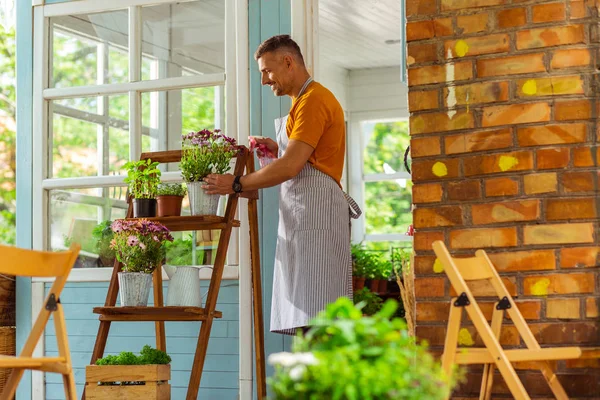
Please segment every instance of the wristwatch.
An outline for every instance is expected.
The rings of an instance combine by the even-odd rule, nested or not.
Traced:
[[[239,176],[236,176],[232,185],[232,188],[236,194],[242,192],[242,186],[240,182],[241,176],[242,175],[237,175]]]

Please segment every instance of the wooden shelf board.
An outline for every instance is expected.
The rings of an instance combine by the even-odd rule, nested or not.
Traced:
[[[176,306],[152,307],[115,307],[95,307],[92,312],[100,315],[100,321],[197,321],[206,320],[208,316],[205,309],[200,307]],[[222,318],[222,313],[214,310],[213,318]]]
[[[227,227],[227,223],[224,217],[207,215],[202,215],[198,216],[182,216],[158,217],[144,218],[151,221],[158,222],[164,225],[171,231],[211,230],[219,230]],[[240,227],[240,220],[233,220],[232,225],[234,227]],[[127,218],[128,220],[135,219],[141,219],[139,218]]]

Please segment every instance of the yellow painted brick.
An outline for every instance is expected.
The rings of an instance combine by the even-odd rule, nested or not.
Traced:
[[[483,114],[482,127],[490,127],[502,125],[519,124],[550,121],[550,105],[547,103],[528,103],[526,104],[516,104],[485,107],[483,110]]]
[[[567,299],[548,299],[546,303],[546,318],[571,319],[580,319],[580,304],[579,299],[573,298]]]
[[[438,132],[443,132],[456,130],[469,129],[474,127],[474,118],[472,112],[460,111],[450,116],[444,112],[421,114],[411,116],[409,122],[411,135]]]
[[[585,43],[585,33],[584,25],[569,25],[567,26],[559,26],[517,31],[517,40],[516,45],[518,50],[546,47],[571,44]]]
[[[452,81],[459,81],[471,79],[473,76],[472,65],[471,61],[463,61],[454,63],[442,65],[426,66],[415,68],[410,68],[408,71],[408,80],[409,86],[422,85],[447,82],[447,68],[454,68],[454,74],[452,74]]]
[[[444,88],[444,101],[446,106],[449,107],[448,100],[450,93],[452,93],[453,101],[455,101],[455,105],[465,105],[494,102],[507,101],[508,99],[509,87],[508,82],[485,82],[481,83],[477,83]]]
[[[594,223],[570,223],[566,224],[555,224],[533,225],[528,225],[524,226],[524,239],[523,243],[526,245],[558,244],[593,243],[594,239],[593,235],[594,227]]]
[[[493,154],[486,154],[469,157],[464,158],[464,175],[468,177],[477,175],[497,173],[511,171],[519,171],[528,170],[533,168],[533,154],[528,151]]]
[[[576,94],[584,94],[584,83],[582,77],[578,75],[573,75],[571,76],[567,76],[544,78],[532,79],[530,78],[517,80],[518,96],[522,98],[541,96],[550,96]]]
[[[487,54],[504,53],[508,52],[510,47],[509,42],[509,38],[507,34],[495,34],[493,35],[472,37],[456,40],[446,41],[444,44],[444,56],[447,58],[455,58],[465,56],[474,56]]]
[[[538,174],[532,174],[524,176],[524,189],[526,194],[534,194],[551,193],[557,191],[557,173],[540,173]]]
[[[560,274],[552,274],[528,276],[523,279],[523,283],[524,295],[531,295],[542,296],[560,294],[594,293],[595,281],[593,273],[562,273]]]
[[[459,175],[460,160],[455,159],[413,160],[412,167],[412,178],[413,182],[420,182],[430,180],[435,180],[457,178]]]

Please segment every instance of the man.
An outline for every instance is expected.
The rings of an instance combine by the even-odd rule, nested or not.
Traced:
[[[229,175],[209,175],[206,179],[206,193],[226,194],[281,185],[279,207],[279,223],[274,275],[271,320],[271,331],[284,334],[295,334],[297,329],[305,329],[311,319],[329,303],[342,296],[352,296],[352,265],[351,261],[349,217],[357,218],[360,214],[358,207],[341,189],[340,182],[345,158],[345,125],[343,109],[332,93],[310,77],[298,45],[287,34],[269,38],[259,46],[255,54],[261,75],[261,84],[270,86],[276,96],[290,96],[293,102],[289,115],[275,121],[277,142],[267,138],[255,137],[257,143],[266,145],[272,154],[278,155],[277,159],[254,173],[240,177]]]

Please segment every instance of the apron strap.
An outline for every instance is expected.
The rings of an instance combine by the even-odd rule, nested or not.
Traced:
[[[350,196],[345,192],[343,192],[344,195],[349,205],[350,211],[350,215],[352,219],[357,219],[362,215],[362,211],[358,205],[351,196]]]

